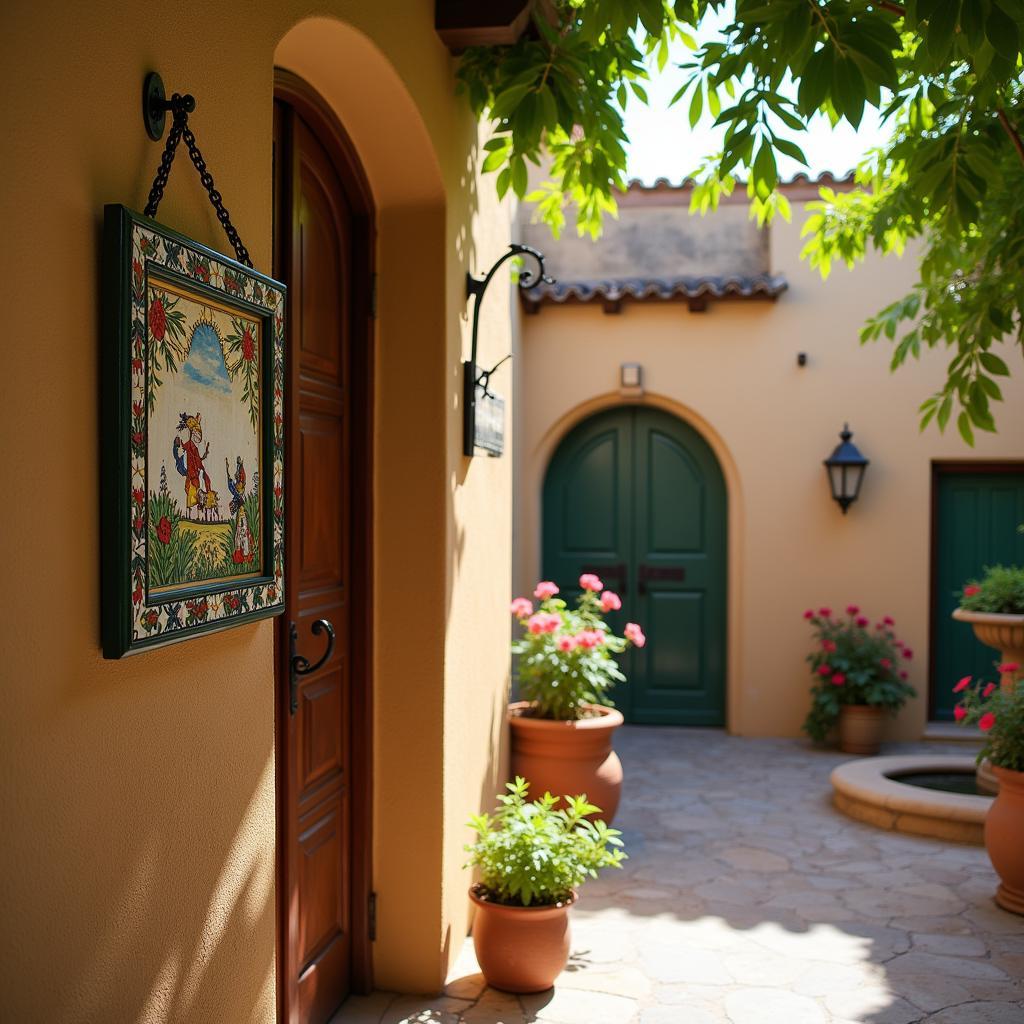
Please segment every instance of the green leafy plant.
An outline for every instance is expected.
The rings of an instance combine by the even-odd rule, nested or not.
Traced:
[[[1024,773],[1024,688],[1018,680],[1016,685],[999,687],[995,682],[972,681],[971,677],[965,677],[954,688],[954,692],[963,694],[954,712],[956,720],[963,725],[977,725],[984,735],[984,744],[978,755],[978,764],[988,757],[994,766]],[[999,665],[1000,670],[1012,675],[1019,673],[1019,665]]]
[[[499,805],[492,814],[474,815],[470,822],[477,835],[476,841],[465,848],[471,856],[466,866],[479,868],[481,878],[477,891],[482,898],[501,904],[515,906],[550,905],[571,901],[575,889],[588,877],[595,877],[601,868],[619,867],[626,858],[619,832],[600,820],[592,821],[586,816],[599,813],[601,809],[588,802],[585,795],[565,798],[565,809],[554,809],[558,799],[549,793],[534,801],[528,801],[529,784],[520,776],[515,782],[506,784],[507,793],[498,796]]]
[[[1008,361],[992,349],[1001,343],[1024,347],[1024,140],[1024,78],[1020,63],[1024,0],[734,0],[553,0],[535,6],[533,30],[511,46],[469,48],[460,59],[458,79],[474,111],[492,123],[483,170],[496,172],[498,193],[513,192],[537,203],[537,213],[556,233],[564,227],[567,205],[575,205],[577,230],[595,237],[625,184],[626,156],[623,114],[627,101],[648,101],[643,85],[651,67],[666,68],[674,41],[685,43],[693,55],[677,67],[682,81],[673,102],[684,101],[691,127],[708,111],[724,130],[722,150],[678,171],[695,175],[691,209],[706,213],[743,178],[758,222],[789,215],[789,204],[778,188],[780,155],[807,165],[798,141],[817,115],[858,127],[868,106],[892,126],[892,137],[859,167],[852,191],[823,190],[805,225],[804,258],[826,278],[837,261],[851,267],[871,251],[900,254],[911,239],[919,243],[920,278],[910,294],[887,306],[865,324],[861,341],[892,340],[894,368],[932,346],[953,349],[945,382],[920,407],[922,428],[932,421],[943,430],[954,415],[963,440],[973,445],[975,430],[995,430],[991,406],[1003,397],[997,379],[1010,373]],[[547,179],[528,196],[527,162],[540,163],[543,153],[551,156]],[[714,39],[699,45],[696,30],[731,9],[733,18]]]
[[[148,552],[150,585],[157,586],[185,583],[194,578],[193,563],[196,551],[197,538],[195,534],[181,529],[182,518],[177,502],[166,493],[151,492],[149,503],[148,524]]]
[[[964,587],[960,600],[960,607],[967,611],[987,613],[1024,614],[1024,567],[1009,567],[997,565],[992,567],[986,567],[984,577],[980,580],[972,580]]]
[[[591,704],[614,705],[606,693],[609,689],[625,679],[614,657],[631,646],[644,647],[647,638],[636,623],[627,623],[624,637],[615,636],[603,619],[603,614],[622,608],[619,596],[603,588],[603,583],[595,574],[585,573],[580,578],[581,593],[575,609],[570,609],[564,600],[558,598],[559,588],[549,580],[538,583],[533,595],[542,601],[536,612],[530,599],[516,597],[510,608],[523,627],[523,637],[512,645],[512,652],[518,655],[518,680],[522,694],[533,704],[533,713],[540,718],[570,720],[586,717]]]
[[[816,741],[823,742],[838,720],[842,705],[866,705],[896,712],[917,692],[907,681],[908,672],[899,665],[912,658],[912,650],[897,639],[893,630],[893,621],[888,615],[869,629],[870,621],[856,605],[848,605],[845,617],[833,617],[831,609],[808,610],[803,616],[812,625],[816,641],[815,648],[807,658],[816,682],[811,688],[812,704],[802,728]]]

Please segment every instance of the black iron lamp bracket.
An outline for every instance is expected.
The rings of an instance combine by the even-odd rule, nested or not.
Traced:
[[[491,376],[513,355],[509,353],[488,369],[480,369],[477,364],[480,310],[484,295],[494,276],[505,262],[516,257],[529,257],[534,266],[525,265],[519,269],[517,283],[520,290],[525,291],[541,283],[554,283],[554,279],[545,273],[544,254],[532,247],[521,243],[510,243],[508,251],[501,255],[484,276],[478,278],[467,272],[466,279],[466,297],[473,300],[470,361],[464,363],[464,455],[473,456],[475,452],[476,410],[479,392],[482,399],[495,399],[489,388]],[[490,454],[501,453],[499,448]]]
[[[329,660],[334,650],[336,635],[332,624],[326,619],[319,619],[312,624],[311,631],[315,636],[326,630],[328,637],[326,650],[320,659],[313,664],[305,657],[297,653],[298,635],[297,625],[294,621],[289,624],[290,645],[289,654],[290,687],[289,696],[289,709],[293,716],[298,710],[298,689],[300,677],[316,672]]]
[[[232,222],[188,123],[189,115],[197,108],[193,95],[175,93],[167,100],[162,78],[157,72],[150,72],[144,80],[142,94],[142,115],[147,134],[151,140],[158,141],[163,137],[167,113],[171,112],[173,121],[144,212],[147,217],[155,218],[166,186],[179,142],[184,140],[190,157],[239,262],[248,267],[253,266],[248,252]]]

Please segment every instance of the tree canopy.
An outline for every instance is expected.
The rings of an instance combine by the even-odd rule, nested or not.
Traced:
[[[695,178],[690,210],[706,213],[743,181],[759,224],[791,213],[779,186],[778,157],[784,155],[806,165],[799,139],[816,113],[858,127],[867,106],[876,107],[891,130],[889,142],[866,155],[850,191],[823,189],[804,226],[804,258],[825,277],[837,260],[851,267],[870,250],[900,253],[911,239],[920,242],[919,279],[911,292],[867,320],[861,340],[890,339],[893,369],[928,347],[948,346],[952,352],[944,386],[921,404],[921,429],[934,420],[942,430],[954,415],[963,439],[973,445],[975,429],[995,431],[992,403],[1003,399],[997,378],[1009,375],[1007,348],[1024,354],[1024,81],[1021,50],[1024,0],[909,0],[905,3],[829,0],[548,0],[534,9],[533,30],[512,46],[471,48],[461,57],[458,78],[475,112],[493,123],[483,168],[496,173],[496,189],[530,199],[556,234],[565,226],[567,211],[574,207],[577,231],[598,237],[603,216],[616,212],[616,194],[626,187],[626,135],[622,116],[629,96],[648,102],[644,84],[652,68],[666,69],[676,40],[688,46],[691,59],[673,66],[681,81],[672,103],[694,126],[707,110],[724,129],[723,147],[695,167],[678,170]],[[693,36],[706,17],[730,13],[732,19],[715,41],[699,44]],[[547,180],[529,192],[527,160],[539,165],[546,156]]]

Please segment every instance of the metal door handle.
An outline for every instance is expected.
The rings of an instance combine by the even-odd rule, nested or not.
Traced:
[[[640,565],[638,572],[638,592],[642,595],[647,593],[647,581],[664,580],[682,582],[685,578],[685,567],[648,566]]]
[[[326,630],[328,637],[326,651],[316,663],[311,665],[307,658],[297,653],[298,632],[296,622],[290,622],[290,714],[295,715],[298,707],[298,691],[299,677],[313,673],[320,669],[330,658],[334,649],[336,636],[334,628],[327,619],[319,619],[312,624],[311,631],[315,636]]]

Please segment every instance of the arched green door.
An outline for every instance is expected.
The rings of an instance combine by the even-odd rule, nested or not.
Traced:
[[[629,722],[712,726],[725,724],[727,498],[722,470],[709,446],[695,430],[667,413],[642,407],[625,407],[598,414],[577,426],[560,444],[548,469],[543,492],[543,576],[557,582],[567,596],[576,594],[579,574],[592,570],[623,597],[623,609],[608,620],[619,632],[626,621],[639,621],[648,636],[647,647],[627,653],[622,666],[630,681],[614,691],[614,700]]]

